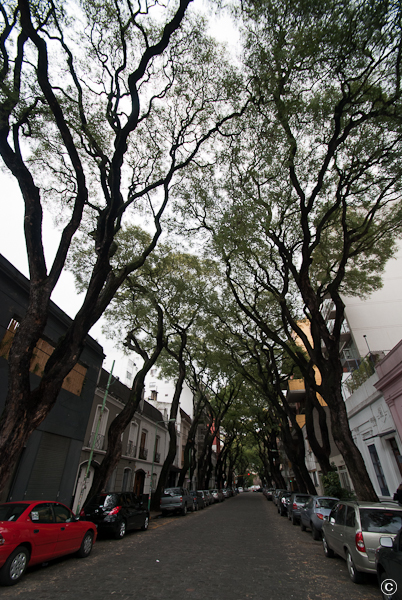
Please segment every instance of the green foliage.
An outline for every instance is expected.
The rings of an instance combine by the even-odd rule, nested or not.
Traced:
[[[370,354],[370,355],[364,358],[361,362],[357,369],[352,372],[345,381],[344,384],[347,388],[350,394],[357,390],[361,385],[375,373],[375,364],[379,360],[378,356],[374,354]]]
[[[351,500],[355,499],[355,494],[352,492],[342,487],[340,481],[339,476],[334,463],[331,464],[334,470],[325,475],[322,476],[322,481],[324,488],[324,493],[329,496],[337,497],[341,500]]]

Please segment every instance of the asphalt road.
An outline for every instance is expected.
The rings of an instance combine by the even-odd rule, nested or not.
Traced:
[[[152,521],[147,532],[136,531],[128,534],[123,540],[99,539],[88,559],[66,557],[42,566],[29,569],[18,585],[0,590],[0,598],[24,600],[185,600],[279,600],[283,598],[299,600],[380,600],[381,596],[374,576],[370,576],[364,585],[355,585],[349,580],[345,562],[339,558],[327,559],[323,554],[321,543],[313,541],[311,535],[277,514],[276,507],[259,493],[243,493],[222,503],[183,517],[158,518]]]

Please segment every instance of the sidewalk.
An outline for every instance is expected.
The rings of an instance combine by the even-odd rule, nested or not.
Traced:
[[[152,511],[151,509],[150,514],[150,520],[156,519],[157,518],[163,515],[161,511]]]

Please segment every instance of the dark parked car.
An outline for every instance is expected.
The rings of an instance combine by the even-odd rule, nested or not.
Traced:
[[[378,579],[384,600],[402,600],[402,528],[396,537],[393,541],[390,537],[380,537],[380,547],[377,548],[375,557]],[[397,590],[392,594],[392,583],[386,582],[386,580],[393,580],[397,586]]]
[[[80,516],[82,520],[91,521],[96,524],[99,533],[111,533],[116,539],[120,539],[124,537],[127,530],[138,529],[147,530],[149,521],[149,514],[147,509],[139,498],[132,492],[102,493],[92,498],[81,511]]]
[[[209,506],[210,502],[209,503],[209,499],[206,495],[205,491],[203,490],[197,490],[197,494],[199,494],[203,501],[203,505],[204,507]]]
[[[272,498],[273,503],[276,505],[277,505],[278,499],[279,494],[282,492],[286,492],[288,490],[282,489],[277,488],[273,493]]]
[[[322,531],[323,548],[326,556],[330,559],[335,553],[345,559],[351,580],[355,583],[361,583],[364,578],[364,573],[377,573],[375,558],[376,550],[380,544],[380,537],[389,537],[392,541],[402,527],[402,509],[395,504],[389,503],[350,501],[340,501],[331,512],[328,520],[324,523]]]
[[[209,491],[210,492],[214,502],[217,503],[223,502],[224,498],[222,491],[223,490],[213,489]]]
[[[321,536],[322,527],[325,520],[329,515],[332,509],[337,503],[339,499],[327,496],[312,496],[305,505],[305,507],[300,509],[300,526],[302,531],[306,531],[306,528],[310,528],[312,532],[312,536],[314,540],[319,540]]]
[[[214,500],[212,496],[210,491],[208,490],[203,490],[207,501],[208,503],[208,505],[210,505],[214,503]]]
[[[193,509],[194,511],[198,511],[199,509],[203,509],[205,505],[204,500],[204,498],[201,492],[197,492],[196,490],[190,490],[189,494],[193,497]]]
[[[161,496],[160,507],[162,515],[166,516],[167,514],[176,512],[184,516],[190,511],[194,510],[193,498],[189,491],[186,488],[176,487],[166,488]]]
[[[273,497],[273,493],[275,492],[275,488],[264,488],[263,491],[264,496],[269,500],[272,501]]]
[[[282,516],[288,515],[287,514],[287,502],[290,497],[291,497],[292,493],[287,491],[282,491],[279,495],[277,499],[277,505],[278,513]]]
[[[290,496],[287,508],[288,516],[289,520],[291,520],[293,525],[297,525],[300,521],[300,514],[301,510],[312,496],[310,494],[298,493],[294,493]]]
[[[30,501],[20,501],[0,504],[0,584],[5,585],[14,585],[19,581],[28,566],[48,561],[61,556],[73,553],[82,558],[89,556],[98,531],[93,523],[80,521],[69,508],[58,502]]]

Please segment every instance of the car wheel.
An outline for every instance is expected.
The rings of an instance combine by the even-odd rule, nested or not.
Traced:
[[[93,545],[93,536],[94,538],[92,531],[87,531],[82,541],[81,546],[76,555],[80,558],[86,558],[91,553]]]
[[[187,514],[187,505],[185,505],[181,510],[181,515],[184,516]]]
[[[313,525],[312,526],[312,536],[313,540],[320,540],[321,538],[321,534],[319,530]]]
[[[322,540],[324,553],[327,558],[333,558],[334,556],[334,551],[329,547],[326,539],[324,534],[322,534]]]
[[[355,566],[351,555],[349,551],[347,551],[346,557],[346,561],[349,574],[350,578],[353,582],[357,584],[362,583],[363,579],[363,576],[361,572],[357,571]]]
[[[146,515],[145,520],[143,525],[140,529],[144,531],[148,529],[149,523],[149,517],[147,516]]]
[[[306,531],[306,527],[303,523],[301,519],[300,523],[300,527],[302,532]]]
[[[195,501],[194,506],[193,510],[195,511],[198,511],[198,503],[196,502]]]
[[[115,534],[115,539],[121,539],[125,536],[126,530],[126,523],[123,519],[119,524],[119,526],[117,531]]]
[[[10,586],[18,583],[25,571],[29,561],[29,552],[27,548],[23,546],[18,546],[10,555],[3,566],[0,571],[0,584]]]
[[[167,517],[168,516],[168,512],[166,511],[162,511],[162,517]]]

